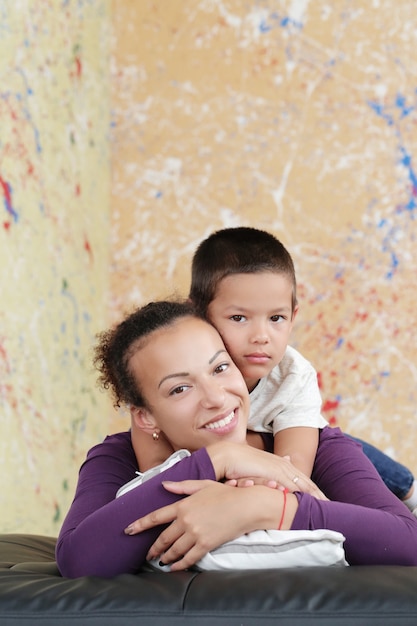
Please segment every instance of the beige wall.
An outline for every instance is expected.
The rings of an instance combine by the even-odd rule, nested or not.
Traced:
[[[296,263],[301,308],[292,343],[313,361],[320,375],[326,417],[349,431],[364,436],[413,467],[416,444],[415,257],[417,180],[417,67],[414,62],[417,39],[417,20],[412,0],[287,0],[266,0],[249,3],[233,0],[94,0],[90,2],[23,0],[5,5],[1,11],[0,64],[0,212],[0,457],[3,469],[0,530],[57,533],[73,493],[79,465],[87,449],[110,431],[128,427],[126,415],[116,416],[96,387],[90,363],[94,334],[134,305],[175,292],[188,293],[190,259],[197,244],[214,229],[241,224],[270,229],[288,246]]]
[[[108,431],[108,409],[102,394],[98,394],[92,374],[90,350],[95,332],[107,323],[106,308],[108,282],[109,228],[109,2],[105,0],[86,3],[37,0],[4,3],[0,12],[0,293],[0,455],[2,475],[0,493],[0,531],[56,533],[72,498],[78,469],[87,449]]]
[[[238,0],[158,0],[114,3],[115,48],[112,76],[116,124],[113,136],[112,318],[117,319],[121,309],[175,291],[188,292],[190,258],[195,247],[211,230],[234,225],[253,225],[273,231],[288,247],[296,261],[301,308],[292,343],[312,360],[320,374],[326,418],[372,441],[413,467],[417,440],[415,314],[417,164],[417,66],[414,61],[417,42],[417,20],[412,0],[313,0],[267,0],[249,3]]]

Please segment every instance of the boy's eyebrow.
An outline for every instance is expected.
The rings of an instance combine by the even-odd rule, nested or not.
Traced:
[[[173,378],[185,376],[189,376],[189,372],[180,372],[176,373],[173,373],[168,375],[161,379],[161,380],[158,385],[158,389],[159,389],[163,382],[168,379]],[[226,353],[228,352],[224,349],[219,349],[209,361],[209,364],[212,364],[217,358],[221,353]]]
[[[245,312],[253,310],[250,308],[252,307],[241,306],[243,305],[237,305],[231,304],[225,308],[225,311],[234,310]],[[272,312],[291,311],[293,306],[289,305],[281,305],[283,306],[278,306],[273,308],[269,313]]]

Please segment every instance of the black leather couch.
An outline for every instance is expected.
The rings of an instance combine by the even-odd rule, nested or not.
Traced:
[[[110,580],[93,577],[66,579],[60,576],[54,561],[55,538],[20,534],[2,534],[0,538],[0,626],[40,625],[69,626],[73,624],[99,626],[178,626],[183,624],[237,626],[279,625],[316,626],[332,625],[349,626],[417,626],[417,567],[382,567],[308,568],[256,571],[163,573],[159,572],[142,572],[136,575],[122,575]]]

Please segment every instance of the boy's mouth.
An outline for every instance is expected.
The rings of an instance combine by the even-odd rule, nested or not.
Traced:
[[[269,362],[271,358],[268,354],[264,353],[260,353],[256,352],[258,353],[253,353],[245,355],[245,359],[249,362],[255,364],[262,364],[267,363]]]

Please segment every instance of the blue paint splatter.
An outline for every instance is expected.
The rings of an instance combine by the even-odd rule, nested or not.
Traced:
[[[272,12],[267,19],[262,19],[259,25],[259,31],[263,34],[267,33],[276,28],[281,28],[288,29],[292,27],[298,30],[302,30],[304,26],[303,23],[294,19],[289,16],[280,16],[277,12]]]
[[[384,120],[389,127],[393,127],[395,135],[398,141],[398,149],[399,155],[398,162],[405,170],[410,184],[407,185],[408,195],[407,201],[395,208],[395,213],[399,214],[407,212],[411,219],[415,219],[415,210],[417,207],[417,174],[413,165],[413,161],[412,156],[404,144],[401,132],[400,121],[408,116],[417,109],[414,105],[408,105],[406,97],[402,93],[397,93],[394,102],[386,106],[374,101],[368,101],[368,105],[380,118]],[[389,254],[390,262],[390,268],[386,275],[387,280],[391,280],[395,274],[399,264],[399,258],[393,250],[393,244],[396,240],[396,230],[390,225],[390,221],[383,216],[377,224],[378,229],[386,231],[382,244],[382,252]]]

